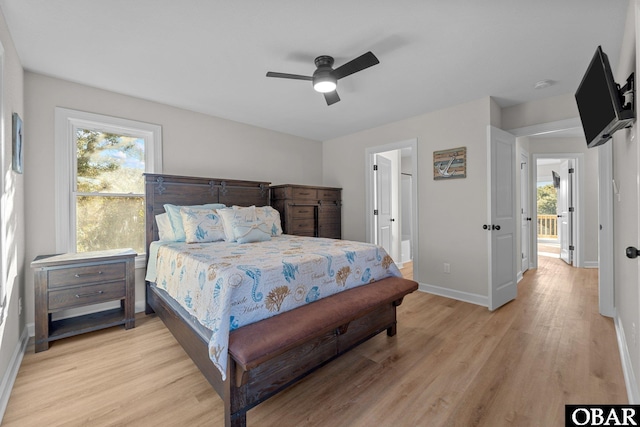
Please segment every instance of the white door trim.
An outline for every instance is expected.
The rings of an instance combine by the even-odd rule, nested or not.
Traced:
[[[416,138],[392,143],[379,146],[366,148],[365,153],[365,195],[366,211],[365,216],[366,234],[367,242],[371,243],[375,241],[375,223],[373,215],[374,203],[372,195],[375,177],[373,173],[373,167],[375,160],[375,154],[398,149],[411,148],[411,159],[413,183],[411,194],[412,201],[411,206],[411,235],[413,255],[412,253],[414,276],[414,280],[418,277],[419,267],[419,249],[420,243],[419,239],[418,212],[418,161],[417,140]]]
[[[613,199],[614,195],[613,190],[613,150],[612,143],[608,142],[598,147],[598,168],[599,174],[598,191],[598,201],[599,227],[598,238],[599,310],[600,314],[609,317],[614,317],[615,315],[613,255],[614,251],[613,226]]]
[[[539,135],[561,131],[575,129],[577,128],[582,129],[582,125],[580,119],[577,117],[563,120],[539,124],[508,130],[508,132],[518,137]]]
[[[520,230],[527,229],[527,236],[526,245],[523,243],[525,236],[520,235],[520,246],[526,250],[526,258],[521,255],[520,270],[517,277],[519,282],[522,278],[523,274],[531,267],[531,261],[532,244],[531,237],[532,220],[526,220],[527,217],[531,219],[531,202],[530,167],[530,156],[528,151],[521,149],[520,154],[521,171],[520,174],[520,201],[521,205],[520,220]],[[526,202],[526,218],[523,214],[524,207],[522,202]],[[522,166],[525,162],[526,167]]]

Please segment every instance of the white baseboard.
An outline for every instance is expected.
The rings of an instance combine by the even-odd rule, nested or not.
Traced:
[[[616,312],[615,314],[614,320],[618,344],[621,360],[624,378],[627,391],[628,399],[628,404],[640,404],[640,395],[634,373],[630,355],[628,349],[624,330],[621,322]]]
[[[599,268],[599,264],[598,261],[585,261],[584,264],[584,268]]]
[[[488,307],[488,297],[480,295],[440,287],[421,283],[419,285],[419,290],[428,293],[449,298],[482,306]]]
[[[29,337],[26,327],[22,333],[19,341],[16,346],[7,370],[2,378],[0,385],[0,424],[1,424],[10,396],[17,375],[26,349]]]

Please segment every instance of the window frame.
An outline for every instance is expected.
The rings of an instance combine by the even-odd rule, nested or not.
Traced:
[[[75,210],[76,194],[74,182],[76,171],[76,129],[86,129],[141,138],[145,140],[145,173],[162,173],[162,127],[158,125],[126,119],[69,109],[56,106],[55,113],[55,186],[56,190],[55,203],[56,251],[60,253],[76,252],[75,238],[76,234],[76,214]],[[136,268],[145,268],[146,254],[142,253],[136,257]]]

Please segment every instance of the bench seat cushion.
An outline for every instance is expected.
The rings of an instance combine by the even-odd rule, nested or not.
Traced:
[[[418,288],[418,284],[414,281],[396,277],[390,277],[370,284],[350,289],[267,319],[237,329],[230,334],[229,349],[230,355],[243,370],[247,371],[311,339],[324,334],[366,314],[382,304],[388,304],[401,299]]]

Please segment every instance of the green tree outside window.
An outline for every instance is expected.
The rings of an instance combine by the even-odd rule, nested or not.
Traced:
[[[76,129],[76,189],[75,193],[76,205],[76,251],[81,252],[129,247],[140,253],[145,253],[144,200],[144,185],[143,174],[145,170],[144,140],[134,137],[112,134],[89,129]]]

